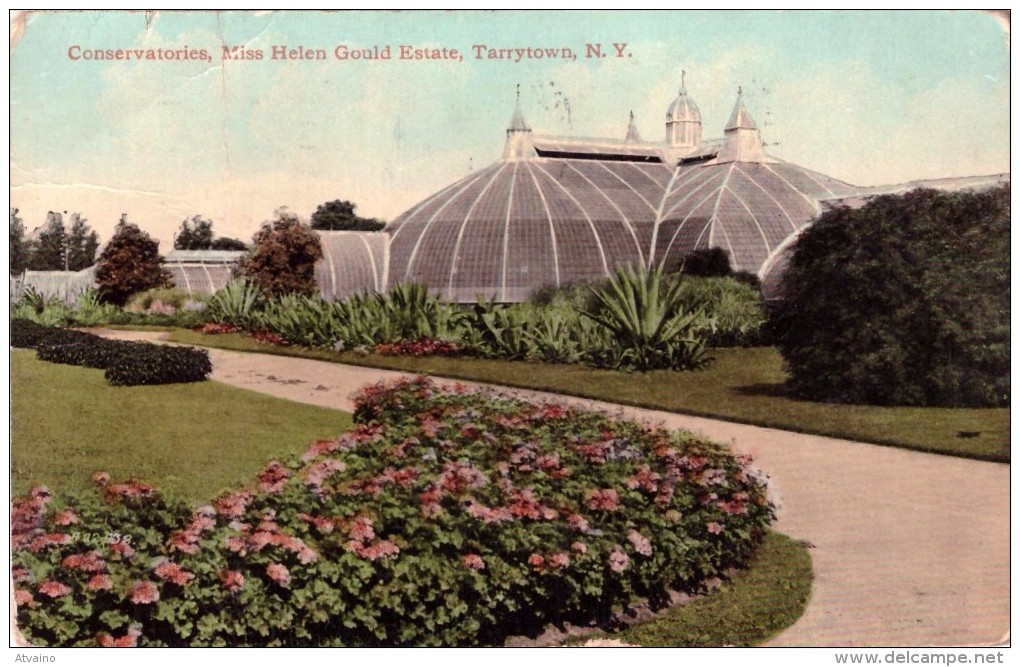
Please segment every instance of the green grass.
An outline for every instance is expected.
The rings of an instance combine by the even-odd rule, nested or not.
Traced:
[[[508,386],[543,390],[635,406],[716,418],[757,425],[989,461],[1010,461],[1009,408],[932,408],[886,407],[821,403],[795,399],[784,394],[783,385],[786,377],[781,357],[774,348],[737,348],[713,350],[714,362],[706,370],[686,372],[661,371],[630,373],[595,369],[577,365],[560,365],[465,358],[404,358],[267,345],[240,334],[204,335],[180,328],[172,333],[173,341],[229,349],[287,355],[493,383]],[[978,435],[961,439],[960,432]]]
[[[251,480],[270,459],[304,451],[312,440],[335,436],[349,428],[352,422],[348,413],[295,403],[212,382],[138,387],[109,387],[101,371],[38,361],[32,351],[11,350],[12,391],[11,476],[14,495],[24,493],[33,484],[45,484],[53,491],[81,491],[90,486],[90,474],[97,469],[107,470],[115,480],[138,476],[165,492],[193,502],[206,501],[222,490]]]
[[[813,577],[811,558],[803,545],[781,534],[771,532],[765,539],[748,570],[742,571],[711,594],[665,611],[654,620],[611,633],[600,633],[597,637],[617,639],[625,643],[651,647],[706,647],[759,645],[794,623],[803,613],[809,599]],[[593,637],[585,637],[576,643],[584,643]]]

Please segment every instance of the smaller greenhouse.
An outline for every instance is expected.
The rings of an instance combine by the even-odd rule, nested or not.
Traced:
[[[240,251],[196,250],[173,250],[166,255],[164,266],[170,274],[175,287],[186,292],[192,297],[209,295],[223,288],[231,280],[236,266],[245,253]]]

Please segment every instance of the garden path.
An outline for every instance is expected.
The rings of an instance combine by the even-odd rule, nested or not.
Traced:
[[[525,397],[556,400],[701,433],[755,457],[756,465],[768,473],[779,507],[777,529],[810,545],[815,575],[812,597],[805,613],[796,624],[767,643],[776,646],[870,646],[985,645],[1008,641],[1010,602],[1009,597],[1010,465],[975,461],[650,410],[639,409],[533,391],[506,390]],[[364,384],[397,377],[402,373],[294,358],[210,349],[214,380],[300,402],[351,411],[350,395]],[[119,336],[143,337],[136,332],[107,332]]]

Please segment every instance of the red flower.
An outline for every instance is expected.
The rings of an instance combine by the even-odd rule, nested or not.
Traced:
[[[109,590],[112,588],[112,581],[108,574],[96,574],[90,578],[86,585],[87,588],[92,591]]]
[[[598,510],[613,511],[619,508],[619,494],[613,489],[603,489],[591,492],[588,502],[589,507],[594,510]]]
[[[143,581],[136,584],[131,593],[130,599],[133,604],[152,604],[159,600],[159,592],[156,586],[152,583],[148,581]]]
[[[232,592],[241,589],[245,582],[245,578],[241,572],[232,570],[224,570],[219,573],[220,581],[227,590]]]
[[[544,570],[545,558],[538,553],[534,553],[529,557],[528,562],[536,571],[540,571]]]
[[[463,562],[468,567],[475,570],[481,570],[485,569],[485,563],[480,555],[471,553],[463,556]]]
[[[71,543],[71,539],[69,535],[61,533],[47,533],[34,538],[29,546],[29,550],[34,553],[52,546],[62,545]]]
[[[270,563],[266,569],[268,576],[281,586],[287,587],[290,582],[290,574],[288,569],[284,565],[277,563]]]
[[[215,501],[215,508],[218,513],[229,518],[239,518],[245,513],[248,503],[252,500],[253,494],[247,490],[240,490],[233,493],[223,495]]]
[[[707,524],[707,529],[709,533],[716,534],[723,532],[724,528],[723,524],[714,521]]]
[[[155,566],[154,571],[156,575],[165,580],[180,586],[184,586],[196,577],[195,575],[186,571],[179,565],[168,560],[164,560]]]
[[[25,606],[34,607],[36,603],[32,594],[30,591],[22,589],[15,589],[15,604],[18,606]]]
[[[69,594],[72,592],[70,588],[63,583],[51,580],[46,580],[39,585],[39,592],[52,598],[58,598]]]

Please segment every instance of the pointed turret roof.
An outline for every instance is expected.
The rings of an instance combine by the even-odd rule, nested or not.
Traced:
[[[756,123],[744,104],[742,98],[742,87],[738,87],[738,96],[733,111],[725,128],[727,132],[732,130],[743,129],[749,129],[754,130],[758,129]]]
[[[631,111],[630,114],[629,124],[627,134],[625,140],[626,143],[643,143],[637,128],[633,111]]]
[[[523,115],[520,104],[520,95],[519,86],[518,84],[515,108],[507,131],[519,131],[528,132],[532,131],[528,125]]]

